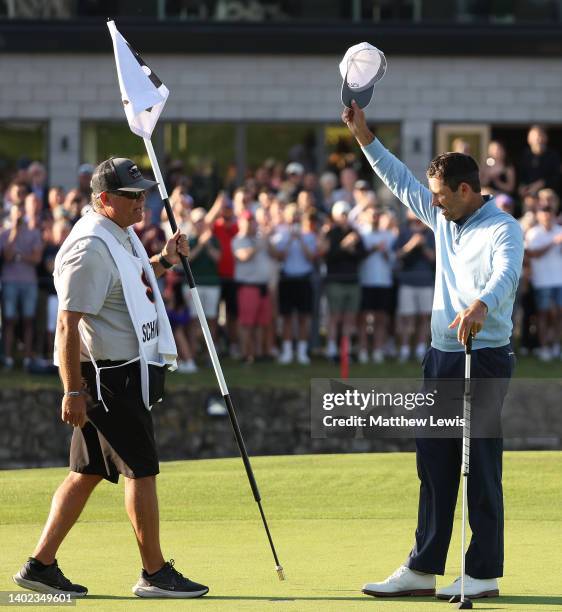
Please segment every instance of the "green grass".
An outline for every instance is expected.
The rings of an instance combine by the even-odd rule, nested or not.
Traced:
[[[279,387],[298,389],[307,388],[312,378],[332,378],[340,376],[339,365],[331,363],[321,358],[314,358],[310,366],[306,367],[295,365],[281,366],[273,362],[257,363],[250,366],[228,359],[220,360],[229,388],[242,387],[246,388]],[[421,378],[421,366],[415,362],[400,364],[393,359],[381,365],[368,365],[350,364],[350,378]],[[60,388],[60,382],[57,376],[30,375],[20,370],[15,370],[8,373],[0,372],[0,387],[7,388],[37,389],[42,388]],[[559,378],[562,374],[562,366],[560,362],[543,363],[532,357],[520,357],[514,375],[519,378]],[[209,388],[217,385],[213,369],[209,366],[201,365],[198,374],[186,375],[175,372],[167,376],[167,388],[188,387],[192,388]]]
[[[358,592],[363,583],[384,578],[402,562],[411,546],[417,511],[417,483],[413,453],[393,454],[328,455],[254,458],[253,463],[270,526],[288,581],[278,582],[263,529],[239,459],[162,463],[159,487],[164,552],[189,576],[209,584],[212,592],[200,601],[139,601],[129,592],[140,571],[138,553],[124,512],[122,487],[101,483],[59,553],[59,562],[70,578],[88,584],[91,594],[77,606],[89,610],[192,610],[309,612],[371,610],[390,612],[448,610],[448,605],[430,598],[390,600],[371,599]],[[475,607],[482,610],[557,611],[562,603],[559,566],[562,547],[560,475],[562,471],[562,452],[520,452],[505,454],[506,554],[506,576],[501,582],[502,598],[477,603]],[[52,492],[65,473],[64,469],[0,471],[0,591],[17,589],[10,578],[33,548],[47,513]],[[438,580],[438,586],[447,583],[459,573],[459,524],[457,520],[445,577]]]

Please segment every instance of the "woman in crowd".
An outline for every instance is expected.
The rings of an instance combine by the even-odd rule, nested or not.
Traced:
[[[481,167],[481,185],[488,190],[491,194],[504,193],[510,195],[515,192],[516,182],[516,177],[514,165],[508,160],[505,148],[500,142],[494,140],[489,143],[486,161]]]

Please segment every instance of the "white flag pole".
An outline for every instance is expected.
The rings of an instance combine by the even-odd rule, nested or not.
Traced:
[[[108,25],[113,44],[119,85],[127,119],[131,131],[143,139],[167,214],[173,232],[177,232],[177,226],[157,159],[150,139],[151,135],[169,94],[168,90],[162,82],[146,64],[140,56],[127,42],[118,31],[114,22],[110,21]],[[226,405],[235,436],[253,494],[258,507],[273,555],[280,580],[284,580],[283,569],[279,562],[261,503],[261,498],[235,412],[233,403],[227,388],[216,350],[188,260],[185,256],[180,255],[181,262],[190,290],[193,301],[222,395]]]
[[[254,498],[258,506],[262,520],[273,555],[279,580],[285,580],[284,572],[277,555],[261,503],[261,497],[238,422],[233,403],[227,387],[215,346],[188,261],[185,256],[180,256],[182,265],[190,290],[191,295],[203,333],[218,383],[226,405],[239,449],[247,474]],[[159,191],[173,232],[177,231],[177,224],[170,204],[168,195],[151,140],[143,137],[144,142],[158,186]]]
[[[208,324],[189,265],[183,270],[185,271],[192,298],[202,329],[205,340],[222,395],[225,396],[229,394],[227,386]],[[169,204],[169,198],[151,140],[146,138],[143,138],[146,149],[154,172],[155,178],[158,183],[158,189],[174,233],[177,227],[173,213]]]

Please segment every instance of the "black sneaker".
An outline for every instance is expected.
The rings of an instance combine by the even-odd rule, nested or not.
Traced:
[[[173,559],[163,565],[159,571],[149,576],[143,568],[139,580],[132,590],[135,595],[145,598],[195,598],[203,596],[210,591],[208,587],[185,578],[182,574],[175,569],[174,564]]]
[[[68,594],[74,597],[82,597],[87,595],[88,589],[81,585],[73,583],[65,577],[60,569],[56,560],[50,565],[45,565],[31,556],[22,568],[13,578],[15,583],[24,588],[43,593],[52,594]]]

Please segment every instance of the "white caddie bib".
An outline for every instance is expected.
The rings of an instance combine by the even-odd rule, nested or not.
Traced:
[[[177,351],[172,331],[152,266],[142,243],[131,228],[126,228],[136,256],[131,254],[109,231],[100,225],[92,215],[86,215],[78,221],[61,247],[55,261],[54,278],[56,287],[62,258],[73,247],[76,242],[87,237],[97,237],[104,241],[113,258],[120,276],[125,300],[139,345],[139,356],[121,365],[108,367],[120,367],[138,360],[140,366],[142,397],[146,408],[150,410],[149,397],[149,364],[161,366],[168,364],[170,370],[176,369]],[[100,371],[107,368],[97,366],[79,323],[80,336],[87,350],[96,372],[98,398],[107,410],[101,391]],[[57,344],[55,338],[54,364],[59,366]]]

